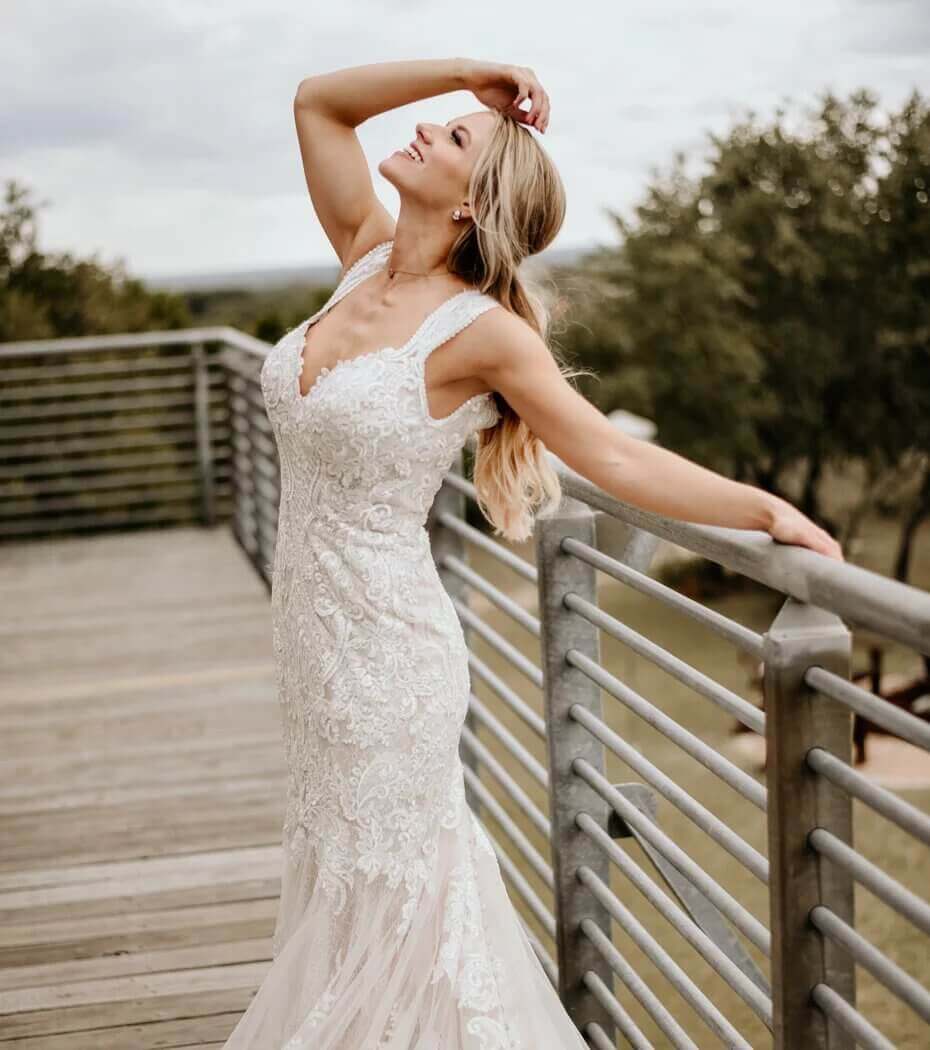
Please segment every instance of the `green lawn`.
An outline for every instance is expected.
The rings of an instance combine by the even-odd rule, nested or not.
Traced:
[[[689,619],[599,573],[599,602],[602,608],[743,697],[759,702],[747,676],[748,668],[728,642]],[[605,717],[609,725],[762,853],[767,853],[765,820],[760,812],[609,695],[602,693]],[[616,641],[601,634],[601,662],[615,675],[709,744],[751,769],[734,746],[731,717]],[[682,938],[678,936],[619,871],[614,871],[611,887],[701,989],[744,1034],[753,1047],[770,1047],[771,1039],[763,1024]],[[767,893],[765,887],[662,798],[658,814],[663,829],[706,870],[767,925]],[[929,868],[927,850],[858,804],[855,813],[855,846],[921,897],[926,897]],[[925,985],[930,985],[930,954],[926,940],[864,890],[857,893],[857,925],[861,932]],[[859,1008],[894,1044],[907,1050],[928,1046],[928,1028],[862,970],[858,972]],[[701,1048],[721,1045],[712,1033],[616,924],[613,941]],[[764,588],[754,585],[708,605],[758,632],[763,632],[778,610],[782,598]],[[848,559],[877,571],[887,571],[897,532],[891,523],[876,521],[864,533],[864,546]],[[536,613],[535,590],[480,550],[469,551],[470,564]],[[478,595],[471,596],[472,607],[511,642],[538,663],[537,641]],[[539,691],[472,633],[472,649],[539,711],[543,710]],[[544,748],[532,732],[473,674],[475,693],[490,702],[501,719],[536,756],[545,761]],[[539,787],[483,727],[478,734],[545,811],[548,803]],[[617,978],[615,992],[656,1048],[668,1042]],[[930,530],[924,528],[918,540],[912,583],[930,590]],[[611,755],[606,770],[612,783],[638,781],[636,774]],[[514,806],[505,804],[509,812],[545,856],[548,848]],[[555,947],[511,888],[523,916],[554,956]],[[888,670],[912,667],[915,654],[902,650],[890,654]],[[539,896],[549,902],[549,890],[524,863],[520,866]],[[930,812],[930,790],[906,792],[910,802]],[[624,839],[624,849],[652,876],[654,870],[638,848]],[[506,845],[506,836],[488,814],[481,814],[493,836]],[[482,776],[500,798],[494,779],[486,771]],[[854,652],[856,666],[864,662],[864,652]],[[530,559],[531,545],[519,551]],[[768,968],[752,949],[764,972]]]

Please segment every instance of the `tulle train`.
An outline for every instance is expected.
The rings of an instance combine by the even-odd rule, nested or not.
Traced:
[[[421,893],[404,934],[398,936],[406,893],[403,883],[391,890],[380,876],[369,883],[361,872],[338,914],[307,859],[285,868],[275,941],[281,945],[261,985],[223,1050],[565,1050],[587,1050],[585,1041],[569,1019],[531,945],[506,890],[492,846],[470,808],[463,821],[457,828],[439,830],[435,874]]]

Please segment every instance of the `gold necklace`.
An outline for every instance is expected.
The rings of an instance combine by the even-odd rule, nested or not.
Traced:
[[[451,273],[451,271],[447,269],[436,274],[419,274],[408,271],[397,270],[391,267],[388,267],[389,278],[393,278],[395,274],[402,273],[416,276],[427,277],[440,276]]]

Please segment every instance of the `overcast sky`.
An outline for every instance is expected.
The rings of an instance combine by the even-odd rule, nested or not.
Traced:
[[[495,0],[303,0],[0,0],[0,178],[21,180],[50,205],[40,211],[40,248],[94,255],[107,265],[122,257],[131,273],[139,276],[338,262],[313,212],[301,170],[290,104],[301,77],[342,67],[389,60],[462,56],[532,66],[549,93],[552,107],[549,131],[540,138],[562,172],[568,195],[567,217],[555,247],[614,241],[605,207],[628,214],[654,167],[666,169],[676,149],[685,150],[698,170],[710,130],[723,133],[749,109],[770,116],[781,101],[800,113],[828,88],[845,97],[857,87],[871,87],[884,107],[895,108],[915,88],[930,93],[930,0],[577,0],[516,4]],[[373,118],[358,129],[380,200],[397,215],[398,194],[375,170],[380,160],[412,138],[418,120],[441,121],[481,107],[469,92],[456,93],[419,101]]]

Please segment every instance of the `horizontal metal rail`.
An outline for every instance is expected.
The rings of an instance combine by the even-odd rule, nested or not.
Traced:
[[[467,766],[463,766],[464,779],[481,803],[485,806],[519,851],[522,856],[551,891],[555,889],[553,871],[551,866],[531,843],[526,835],[519,827],[474,771]]]
[[[919,748],[930,751],[930,724],[899,708],[854,683],[820,667],[812,666],[805,674],[806,683],[821,693],[845,705],[861,716],[881,726],[891,733]]]
[[[768,862],[758,851],[649,761],[592,713],[579,705],[574,705],[568,710],[571,717],[580,723],[616,755],[653,787],[764,884],[768,883]]]
[[[229,326],[210,326],[205,327],[158,331],[138,332],[33,340],[16,341],[0,344],[0,359],[28,356],[65,356],[79,351],[132,350],[160,347],[185,347],[192,344],[221,343],[253,354],[262,359],[271,348],[269,344]]]
[[[483,828],[495,852],[499,865],[535,917],[554,940],[557,935],[556,920],[550,909],[546,906],[504,848],[500,844],[492,833],[482,824]]]
[[[482,765],[488,769],[508,795],[520,808],[533,825],[547,840],[551,842],[551,824],[548,818],[507,770],[469,727],[466,722],[462,728],[461,738],[468,750]]]
[[[96,360],[70,363],[56,359],[54,365],[55,379],[93,380],[105,377],[122,377],[136,375],[178,372],[190,365],[189,345],[178,345],[178,353],[173,355],[162,352],[156,356],[146,356],[133,352],[124,357],[103,357]],[[39,366],[29,365],[5,365],[3,371],[6,390],[33,389],[36,383],[45,384],[49,379],[49,366],[45,364]],[[0,361],[6,357],[5,347],[17,344],[0,344]],[[221,362],[223,351],[210,361]],[[8,360],[15,360],[19,355],[10,355]]]
[[[494,692],[510,709],[522,719],[524,723],[536,733],[540,740],[545,741],[546,737],[545,719],[532,709],[527,702],[498,675],[491,669],[489,665],[474,653],[470,651],[468,659],[470,667]]]
[[[930,594],[853,564],[828,558],[806,547],[777,543],[766,532],[706,525],[669,518],[621,501],[553,457],[553,467],[557,472],[563,493],[609,515],[705,557],[785,595],[835,613],[848,624],[873,630],[925,654],[930,654]]]
[[[130,471],[136,468],[152,468],[166,466],[193,468],[198,463],[195,450],[174,447],[160,448],[142,456],[134,447],[109,449],[107,457],[78,459],[74,457],[57,461],[38,461],[27,467],[0,466],[0,480],[18,481],[25,477],[31,478],[40,477],[50,483],[49,479],[60,478],[66,481],[81,477],[84,472],[92,474],[110,470],[121,471]],[[218,449],[216,457],[218,462],[230,458],[228,450]]]
[[[769,931],[739,902],[704,871],[701,867],[619,792],[589,763],[582,759],[574,759],[571,769],[611,805],[623,820],[633,827],[683,875],[692,882],[747,939],[768,956],[771,950]]]
[[[807,754],[806,759],[808,767],[871,808],[925,845],[930,845],[930,816],[886,789],[872,782],[823,748],[814,746]]]
[[[577,869],[577,877],[591,892],[623,930],[717,1037],[728,1046],[737,1047],[741,1050],[752,1050],[751,1046],[681,968],[612,892],[609,888],[589,867],[583,865]]]
[[[905,918],[924,933],[930,935],[930,906],[890,876],[823,827],[811,830],[808,840],[812,848],[846,871],[856,880],[889,907]]]
[[[812,999],[821,1011],[855,1039],[857,1044],[867,1050],[896,1050],[895,1046],[879,1032],[856,1010],[832,989],[824,984],[818,984],[812,990]]]
[[[493,556],[497,561],[506,566],[525,579],[535,584],[537,580],[537,569],[502,545],[487,536],[452,513],[444,511],[436,515],[437,522],[475,546]],[[451,472],[446,475],[449,484],[456,488],[463,488],[467,483],[457,475]]]
[[[686,911],[674,902],[611,838],[587,813],[578,813],[576,823],[620,870],[645,898],[747,1004],[768,1027],[772,1028],[772,1002],[716,944],[697,924]]]
[[[642,1005],[677,1050],[700,1050],[691,1039],[660,1000],[642,980],[616,947],[597,925],[588,919],[583,919],[580,925],[580,932],[588,938],[610,967]]]
[[[67,400],[59,399],[47,405],[30,404],[24,409],[13,411],[3,410],[1,434],[8,431],[17,434],[31,431],[35,428],[15,425],[25,420],[53,421],[47,429],[63,427],[69,424],[80,425],[77,421],[89,418],[95,419],[106,414],[123,417],[134,413],[166,409],[184,408],[193,410],[196,402],[193,379],[187,380],[190,390],[177,394],[160,394],[156,396],[118,397],[82,400],[77,400],[74,392],[69,393]],[[207,403],[221,409],[225,406],[225,394],[222,388],[218,388],[215,380],[212,376],[207,382],[214,388]]]
[[[473,692],[469,695],[469,709],[490,731],[500,744],[508,750],[540,785],[548,789],[548,774],[545,767],[514,735],[486,706]]]
[[[196,384],[190,368],[190,359],[186,356],[177,358],[171,373],[139,378],[111,378],[102,382],[97,374],[88,377],[88,382],[75,381],[56,385],[56,381],[60,376],[57,369],[53,381],[43,370],[40,381],[19,388],[6,381],[0,389],[0,404],[29,406],[26,413],[4,413],[5,418],[32,416],[44,417],[48,413],[66,412],[73,408],[86,409],[88,405],[95,405],[106,411],[125,405],[127,394],[162,394],[170,390],[180,390],[186,392],[188,403],[192,400]],[[213,372],[206,377],[207,386],[221,389],[226,380],[219,372]],[[79,398],[101,398],[99,401],[76,400]],[[122,367],[118,374],[124,376],[126,370]],[[155,402],[162,403],[160,396]]]
[[[674,743],[744,798],[763,812],[766,807],[766,789],[741,769],[661,711],[615,676],[580,652],[570,649],[566,655],[566,662],[578,668],[606,692]]]
[[[522,929],[541,964],[550,982],[558,990],[558,969],[555,962],[535,934],[529,927],[523,917],[518,915],[518,919]]]
[[[541,689],[543,685],[543,671],[510,642],[498,631],[485,622],[463,601],[454,595],[449,595],[462,623],[471,629],[494,649],[516,669],[522,673],[534,686]]]
[[[51,426],[39,425],[3,426],[0,430],[0,452],[6,459],[6,450],[2,448],[2,443],[20,443],[26,439],[54,439],[57,443],[59,438],[98,435],[128,434],[143,430],[157,431],[165,436],[175,429],[184,431],[191,426],[191,412],[167,411],[163,413],[137,416],[120,414],[88,420],[68,421]],[[213,409],[209,414],[211,424],[224,424],[228,416],[225,408]]]
[[[818,904],[810,913],[811,922],[821,933],[843,949],[861,966],[871,974],[924,1020],[930,1023],[930,993],[912,977],[869,942],[851,926],[826,907]]]
[[[475,589],[536,638],[540,636],[541,629],[539,619],[524,609],[513,599],[479,574],[458,558],[452,555],[446,555],[439,559],[438,564]]]
[[[151,504],[184,503],[197,500],[201,490],[200,482],[193,478],[176,477],[169,480],[154,480],[140,491],[126,490],[119,492],[85,492],[77,491],[67,496],[47,496],[43,494],[25,494],[11,498],[0,495],[0,508],[4,519],[14,521],[18,518],[43,513],[58,513],[70,511],[81,511],[92,513],[111,508],[128,510],[136,506]],[[222,490],[222,484],[218,484],[217,489]]]
[[[592,993],[595,998],[606,1011],[634,1050],[656,1050],[646,1038],[608,988],[599,975],[589,970],[583,975],[583,983]],[[608,1038],[601,1027],[595,1021],[587,1026],[586,1031],[601,1050],[615,1050],[615,1042]],[[632,968],[628,968],[631,979],[636,976]]]
[[[590,602],[578,595],[568,594],[564,599],[565,606],[582,616],[589,622],[598,627],[684,684],[709,700],[753,731],[760,734],[765,733],[765,717],[762,712],[744,699],[674,655]]]
[[[2,450],[2,458],[7,461],[28,462],[32,465],[44,467],[48,456],[59,460],[68,456],[127,450],[138,452],[146,448],[164,449],[169,447],[182,450],[196,442],[196,433],[192,425],[137,431],[123,443],[108,441],[105,435],[88,438],[57,438],[36,444],[18,444]],[[219,440],[225,439],[229,433],[224,424],[211,429],[211,434]]]
[[[561,544],[562,549],[617,580],[689,617],[718,634],[738,648],[758,659],[762,657],[762,636],[756,632],[641,572],[573,537],[565,537]]]

